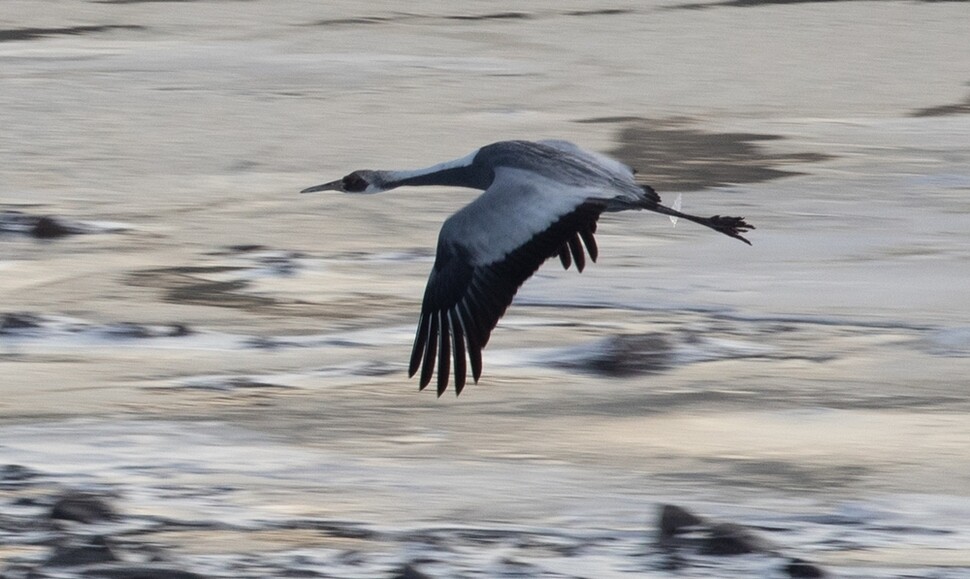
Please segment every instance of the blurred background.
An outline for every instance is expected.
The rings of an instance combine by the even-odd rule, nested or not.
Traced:
[[[943,1],[827,2],[391,2],[72,0],[4,0],[0,14],[0,577],[20,577],[750,577],[754,576],[963,577],[970,571],[970,301],[970,53],[968,4]],[[298,195],[298,190],[361,169],[417,168],[456,158],[494,140],[562,138],[629,162],[669,202],[682,193],[685,212],[745,216],[755,227],[750,248],[705,229],[652,214],[606,215],[598,226],[599,262],[579,275],[550,263],[525,285],[490,340],[482,382],[438,399],[406,378],[406,362],[440,223],[477,193],[447,188],[400,189],[380,196]],[[775,546],[732,558],[657,543],[661,504],[746,526]]]

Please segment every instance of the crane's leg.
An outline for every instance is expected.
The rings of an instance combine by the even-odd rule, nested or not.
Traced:
[[[710,217],[701,217],[685,213],[661,204],[659,200],[648,198],[643,201],[642,207],[647,210],[674,217],[685,219],[702,225],[751,245],[749,241],[741,234],[756,228],[745,222],[744,218],[717,215]]]

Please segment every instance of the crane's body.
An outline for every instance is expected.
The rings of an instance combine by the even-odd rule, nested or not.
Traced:
[[[703,218],[661,205],[659,196],[651,187],[636,183],[633,170],[619,161],[564,141],[506,141],[490,144],[462,158],[423,169],[406,171],[356,171],[339,180],[306,189],[302,193],[333,190],[349,193],[378,193],[403,186],[438,185],[468,187],[485,192],[445,221],[439,235],[436,259],[427,284],[409,367],[411,377],[421,369],[420,388],[424,389],[431,381],[437,365],[437,395],[446,391],[454,360],[455,391],[459,395],[466,383],[467,363],[471,365],[473,380],[479,381],[482,367],[481,351],[520,286],[549,258],[557,255],[567,270],[574,262],[580,272],[584,269],[587,255],[594,262],[599,255],[594,236],[598,219],[603,212],[644,209],[696,222],[749,244],[741,234],[753,228],[741,218],[716,216]]]

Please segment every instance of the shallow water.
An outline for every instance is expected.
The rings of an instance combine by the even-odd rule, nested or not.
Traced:
[[[14,576],[46,560],[55,531],[35,524],[66,489],[109,493],[123,517],[102,529],[73,528],[67,534],[113,536],[128,563],[144,563],[149,547],[167,564],[209,576],[382,576],[408,562],[432,576],[610,576],[783,577],[785,557],[800,557],[844,577],[960,577],[970,572],[970,425],[970,304],[970,116],[966,114],[966,7],[958,3],[713,3],[709,8],[541,3],[454,8],[418,3],[405,14],[393,4],[287,2],[240,2],[62,2],[55,14],[29,2],[6,2],[0,57],[0,465],[23,465],[31,475],[0,480],[0,571]],[[598,227],[599,261],[579,275],[550,262],[524,286],[488,344],[482,383],[438,399],[406,379],[405,364],[440,222],[472,196],[444,189],[402,190],[382,196],[298,196],[298,190],[362,167],[417,167],[460,156],[492,139],[564,137],[629,161],[670,202],[682,190],[686,212],[747,216],[753,247],[654,215],[608,215]],[[677,570],[655,542],[658,505],[669,503],[749,526],[779,546],[778,554],[726,558],[689,554]],[[30,233],[41,216],[52,216],[71,230],[64,237],[37,239]],[[76,577],[84,570],[44,565],[40,576]]]

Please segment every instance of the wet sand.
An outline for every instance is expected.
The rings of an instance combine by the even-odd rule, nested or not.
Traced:
[[[124,518],[103,529],[126,564],[141,562],[150,546],[171,566],[207,576],[387,576],[408,562],[432,576],[666,576],[671,564],[654,544],[656,507],[667,502],[758,528],[785,550],[843,577],[962,576],[968,572],[970,307],[965,297],[970,271],[970,127],[965,5],[947,2],[709,3],[704,6],[541,3],[456,7],[300,2],[63,2],[55,13],[18,1],[6,3],[0,55],[0,465],[21,465],[33,475],[0,477],[0,572],[83,577],[84,569],[48,571],[50,528],[24,533],[68,489],[106,493]],[[448,189],[403,189],[381,196],[299,196],[297,190],[357,169],[418,167],[454,158],[495,139],[563,137],[630,162],[669,202],[682,191],[685,211],[744,216],[756,226],[752,247],[652,214],[609,215],[599,223],[600,261],[579,275],[550,263],[524,286],[488,346],[482,383],[438,399],[406,379],[405,364],[440,222],[473,195]],[[676,572],[696,577],[784,576],[778,557],[714,558],[697,554]],[[47,215],[69,228],[65,236],[40,240],[30,232]]]

